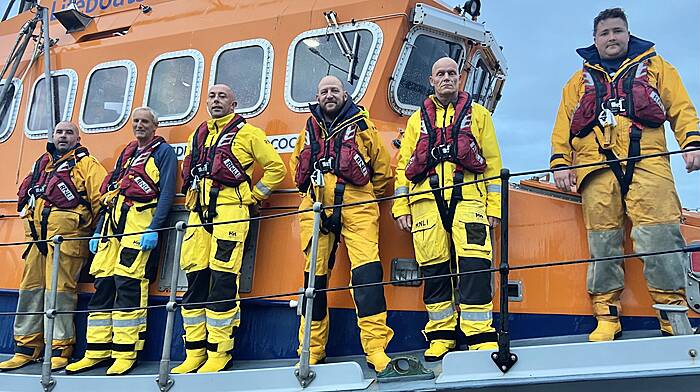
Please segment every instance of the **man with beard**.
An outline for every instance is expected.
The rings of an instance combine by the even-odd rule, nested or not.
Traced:
[[[316,201],[328,205],[366,201],[383,195],[391,177],[390,158],[367,111],[354,103],[338,78],[326,75],[318,84],[317,95],[318,104],[312,105],[305,129],[301,132],[289,163],[297,186],[304,196],[299,210],[310,208]],[[338,243],[342,235],[350,260],[352,286],[383,281],[383,273],[378,251],[379,209],[375,202],[346,208],[335,207],[329,215],[323,212],[322,234],[319,239],[315,276],[315,289],[327,287]],[[390,359],[384,352],[394,333],[386,324],[387,314],[383,286],[352,289],[356,307],[361,342],[369,366],[380,372],[385,369]],[[329,321],[326,293],[317,293],[314,301],[311,325],[310,348],[311,364],[322,363],[326,356],[325,347],[328,339]],[[313,224],[313,213],[304,213],[300,215],[301,248],[306,257],[305,284],[308,284]],[[299,331],[300,353],[305,320],[303,316]]]
[[[471,100],[470,95],[459,90],[460,75],[457,63],[448,56],[434,62],[429,80],[435,91],[409,119],[402,142],[396,172],[395,196],[409,196],[395,199],[392,212],[400,229],[412,233],[416,260],[424,278],[452,273],[452,246],[457,259],[455,264],[459,273],[491,268],[492,250],[490,229],[498,224],[501,212],[500,197],[500,180],[496,179],[453,187],[453,185],[499,175],[502,164],[492,119],[487,109]],[[431,346],[424,353],[426,361],[438,361],[449,351],[456,347],[456,325],[465,333],[469,350],[489,350],[497,348],[497,337],[492,324],[492,298],[491,277],[489,273],[461,275],[458,280],[459,304],[455,306],[453,280],[449,277],[425,280],[423,299],[428,313],[428,320],[424,333]],[[417,192],[426,192],[418,195],[410,195]]]
[[[91,235],[100,205],[100,186],[106,175],[106,170],[80,143],[80,134],[77,126],[64,120],[56,125],[53,132],[53,144],[49,143],[48,150],[33,165],[32,172],[23,180],[18,193],[18,210],[24,219],[27,240],[46,240],[58,235],[66,237],[83,237]],[[78,275],[88,255],[88,241],[64,241],[60,247],[58,276],[52,278],[53,248],[51,243],[36,243],[29,246],[23,255],[25,262],[23,276],[20,284],[17,312],[44,312],[46,288],[53,279],[57,279],[56,309],[60,311],[74,311],[77,300],[76,283]],[[14,324],[15,354],[11,359],[0,363],[0,371],[17,369],[39,359],[43,353],[44,339],[43,314],[21,314],[16,316]],[[68,363],[76,340],[73,314],[58,314],[55,319],[52,347],[53,353],[51,360],[52,370],[63,369]]]

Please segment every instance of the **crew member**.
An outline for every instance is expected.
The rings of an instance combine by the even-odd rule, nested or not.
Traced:
[[[113,362],[106,372],[107,376],[127,374],[136,364],[137,352],[143,349],[146,330],[146,310],[109,311],[113,308],[132,308],[147,306],[149,280],[153,278],[156,271],[156,252],[151,252],[158,245],[159,233],[155,231],[165,226],[176,192],[177,159],[172,147],[160,136],[155,135],[158,124],[157,114],[146,106],[134,110],[132,114],[132,127],[136,139],[128,144],[118,158],[114,169],[103,183],[101,189],[104,214],[89,245],[95,255],[89,273],[95,277],[95,292],[88,305],[87,347],[84,358],[66,367],[66,374],[77,373],[103,366]],[[127,234],[149,231],[138,235]]]
[[[249,124],[239,115],[234,112],[236,105],[235,95],[229,86],[217,83],[208,90],[207,107],[212,118],[202,123],[190,137],[182,172],[187,206],[190,210],[188,225],[207,224],[187,228],[182,248],[181,267],[186,273],[189,288],[183,298],[182,316],[185,332],[186,360],[174,369],[173,373],[216,372],[231,366],[235,331],[240,323],[240,307],[237,301],[238,281],[248,228],[249,209],[268,197],[286,176],[286,169],[280,157],[267,139],[264,131]],[[264,169],[263,177],[253,186],[251,178],[255,161]],[[200,303],[207,301],[220,301],[206,306],[190,303]]]
[[[399,160],[396,170],[395,196],[411,196],[395,199],[392,212],[400,229],[412,233],[415,256],[424,278],[452,273],[451,256],[453,246],[457,271],[465,272],[491,268],[492,252],[490,228],[496,226],[500,219],[500,180],[495,179],[449,188],[453,185],[499,175],[502,164],[492,119],[488,110],[473,101],[470,95],[459,90],[460,75],[457,63],[448,56],[434,62],[429,80],[435,91],[409,119],[401,145]],[[458,280],[459,307],[455,306],[453,281],[450,277],[425,280],[423,298],[428,314],[428,321],[423,332],[430,344],[424,354],[426,361],[437,361],[456,346],[457,322],[465,335],[470,350],[488,350],[497,348],[497,337],[492,324],[492,299],[491,276],[488,272],[460,276]],[[434,190],[417,196],[410,193]]]
[[[367,111],[354,103],[338,78],[326,75],[319,83],[316,97],[319,103],[310,106],[310,114],[305,129],[301,132],[289,163],[297,185],[303,196],[299,210],[308,209],[317,201],[327,205],[368,201],[383,194],[391,178],[390,158]],[[375,202],[346,208],[337,207],[323,216],[322,234],[319,239],[315,276],[315,288],[326,288],[335,257],[335,252],[341,236],[347,248],[351,266],[351,285],[380,282],[384,278],[378,250],[379,208]],[[383,286],[353,289],[352,294],[356,305],[361,344],[366,355],[367,364],[378,372],[383,371],[391,359],[384,352],[394,333],[386,324],[387,314]],[[311,364],[321,363],[326,358],[325,347],[328,339],[329,321],[326,293],[318,293],[314,299],[310,341]],[[301,248],[306,258],[304,285],[308,284],[313,226],[313,213],[300,213]],[[299,332],[300,352],[303,339],[304,317]]]
[[[23,180],[18,193],[18,210],[24,219],[27,241],[46,240],[58,235],[66,237],[83,237],[91,235],[99,208],[100,186],[106,175],[106,170],[80,143],[79,129],[76,125],[65,121],[57,124],[53,131],[53,143],[48,144],[48,152],[42,154],[34,164],[31,173]],[[56,309],[60,311],[74,311],[77,301],[76,282],[80,271],[88,255],[88,240],[82,241],[65,241],[60,246],[58,277],[51,276],[53,260],[53,247],[51,243],[42,242],[31,244],[23,254],[25,262],[23,276],[20,284],[17,312],[42,312],[52,278],[57,278]],[[35,361],[43,356],[44,330],[42,314],[20,314],[15,317],[14,325],[15,353],[11,359],[0,363],[0,371],[16,369]],[[51,361],[53,370],[62,369],[67,365],[75,343],[75,331],[72,314],[57,314],[55,320],[52,345],[53,350]]]
[[[626,15],[621,8],[603,10],[594,20],[593,45],[576,50],[584,60],[583,68],[575,73],[564,87],[560,106],[552,134],[552,153],[550,164],[552,168],[598,162],[667,151],[663,124],[668,120],[681,149],[700,145],[698,117],[676,69],[657,54],[653,43],[630,35]],[[685,245],[680,229],[681,208],[675,187],[668,157],[663,156],[639,160],[553,172],[556,186],[563,191],[577,191],[582,195],[583,215],[588,234],[588,246],[592,258],[623,255],[624,221],[625,215],[632,223],[631,235],[635,252],[651,252],[678,249]],[[624,284],[623,259],[588,264],[587,285],[598,327],[588,336],[591,341],[612,341],[621,331],[619,317],[621,313],[620,298]],[[661,304],[685,304],[684,253],[643,257],[644,273],[653,302]],[[700,169],[700,151],[683,153],[687,172]],[[672,333],[670,323],[659,314],[662,333]]]

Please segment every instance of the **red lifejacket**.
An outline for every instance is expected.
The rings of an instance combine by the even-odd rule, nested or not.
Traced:
[[[120,193],[128,199],[139,202],[148,202],[158,197],[159,193],[159,188],[157,183],[150,177],[146,171],[146,165],[149,159],[158,147],[166,140],[160,136],[156,136],[152,142],[141,150],[137,156],[138,146],[138,141],[134,140],[127,145],[120,155],[116,163],[113,171],[106,177],[101,186],[100,191],[102,195],[120,187]]]
[[[364,186],[370,182],[372,175],[372,170],[360,153],[355,137],[356,133],[369,129],[363,115],[357,115],[348,122],[341,124],[339,131],[331,130],[332,134],[324,140],[321,128],[316,118],[312,114],[307,121],[306,128],[306,143],[299,155],[296,169],[295,182],[300,192],[306,192],[309,188],[313,171],[318,170],[325,174],[331,172],[338,177],[338,183],[347,183],[357,186]]]
[[[433,173],[436,166],[441,162],[448,161],[457,165],[459,170],[466,170],[473,173],[479,174],[484,172],[487,164],[475,138],[471,131],[472,115],[472,103],[470,95],[465,92],[460,92],[455,107],[455,113],[450,124],[441,128],[435,128],[436,112],[436,105],[430,97],[426,99],[421,108],[421,132],[415,149],[405,168],[405,176],[414,183],[420,183]]]
[[[78,191],[76,186],[71,177],[72,170],[81,159],[90,155],[85,147],[79,146],[74,150],[69,158],[62,160],[58,160],[51,171],[47,172],[46,168],[51,160],[50,153],[45,153],[35,162],[32,172],[23,181],[18,192],[18,212],[29,204],[33,204],[33,200],[40,197],[46,200],[46,207],[56,207],[60,209],[73,209],[80,205],[84,205],[90,210],[92,205],[85,199],[86,193]]]
[[[650,58],[656,56],[656,53],[651,53],[628,67],[626,71],[615,77],[612,81],[608,81],[604,72],[587,67],[583,67],[583,76],[585,84],[585,91],[574,111],[571,122],[570,130],[573,137],[583,137],[592,131],[593,127],[601,124],[600,118],[605,114],[603,110],[608,109],[615,115],[620,115],[630,118],[640,131],[643,127],[657,128],[663,125],[666,119],[666,112],[657,89],[649,83],[647,69],[650,62]]]
[[[182,174],[183,180],[183,191],[199,179],[209,178],[219,185],[223,185],[231,187],[236,187],[245,182],[251,183],[251,179],[245,171],[249,168],[242,165],[232,152],[232,144],[238,132],[246,123],[244,118],[236,114],[220,133],[215,143],[209,147],[204,146],[209,131],[206,121],[201,124],[195,132],[190,149],[190,154],[184,158]]]

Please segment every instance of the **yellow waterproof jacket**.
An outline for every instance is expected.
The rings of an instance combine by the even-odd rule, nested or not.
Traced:
[[[585,90],[582,70],[578,70],[569,80],[564,87],[561,101],[552,133],[550,167],[595,163],[605,161],[605,157],[599,150],[599,143],[603,144],[604,140],[598,140],[594,131],[583,137],[571,137],[570,128],[571,120],[576,107]],[[700,136],[697,113],[683,85],[677,70],[660,56],[652,56],[647,71],[650,84],[657,89],[667,113],[667,118],[681,149],[694,142],[700,142]],[[629,131],[632,124],[629,118],[617,114],[616,118],[617,126],[607,128],[604,132],[610,132],[611,146],[613,153],[619,158],[627,158],[629,147]],[[667,147],[663,126],[658,128],[643,128],[640,144],[642,155],[665,152]],[[607,75],[609,82],[638,60],[654,51],[653,47],[631,59],[627,58],[613,76],[608,75],[601,65],[587,62],[583,66],[600,71]],[[646,159],[637,164],[649,165],[647,169],[658,173],[670,173],[668,158]],[[577,181],[580,186],[588,174],[605,166],[576,169]]]
[[[485,172],[481,174],[465,172],[464,180],[465,182],[499,175],[502,167],[501,157],[491,116],[487,109],[478,103],[472,103],[472,121],[471,130],[480,148],[487,165]],[[405,168],[417,145],[421,130],[421,118],[420,109],[411,115],[408,121],[402,141],[396,171],[395,194],[398,195],[431,190],[428,178],[417,185],[408,180],[405,175]],[[500,218],[501,214],[501,207],[500,178],[462,186],[462,196],[464,200],[475,200],[480,201],[486,205],[486,212],[488,216]],[[410,214],[410,204],[426,199],[435,200],[431,191],[423,194],[395,199],[392,209],[392,214],[395,218]],[[430,96],[436,106],[436,128],[444,127],[450,124],[451,120],[455,115],[455,109],[452,102],[445,108],[434,95]],[[449,162],[442,162],[436,166],[435,171],[439,178],[439,186],[448,186],[453,184],[453,177],[456,164]],[[452,189],[448,188],[444,192],[444,197],[449,203]]]
[[[248,167],[246,174],[251,178],[254,170],[252,163],[257,162],[263,169],[263,176],[253,187],[245,181],[237,187],[229,187],[223,186],[219,193],[217,201],[218,205],[236,204],[243,205],[252,205],[267,198],[279,185],[283,180],[286,174],[286,168],[279,155],[268,140],[264,131],[250,124],[246,123],[238,132],[233,141],[231,148],[232,152],[243,167]],[[203,146],[210,147],[215,143],[220,133],[236,114],[231,114],[220,118],[207,120],[207,124],[209,132]],[[199,191],[197,196],[202,206],[209,206],[209,191],[212,185],[212,179],[205,178],[198,181]],[[189,136],[185,156],[189,155],[194,132]],[[193,192],[190,188],[187,199],[191,198]]]
[[[60,235],[72,237],[77,236],[88,236],[92,234],[94,225],[100,209],[100,187],[107,174],[106,170],[94,156],[88,155],[76,162],[76,166],[72,169],[70,174],[78,192],[85,194],[85,199],[92,205],[90,210],[82,204],[72,209],[60,209],[53,207],[49,215],[46,236],[48,240],[56,235]],[[37,231],[39,231],[42,218],[42,212],[46,201],[42,198],[37,198],[35,207],[26,217],[25,232],[27,238],[31,238],[31,232],[28,225],[29,221],[33,222]],[[72,256],[87,256],[84,247],[71,245],[67,241],[61,249]],[[76,150],[74,149],[67,153],[57,160],[51,159],[45,170],[49,173],[56,166],[73,156]]]
[[[369,128],[363,131],[359,130],[355,133],[355,142],[364,161],[369,163],[373,174],[369,183],[363,186],[356,186],[348,183],[346,185],[343,199],[345,204],[383,196],[392,177],[389,154],[381,139],[374,123],[370,120],[368,112],[361,107],[361,111]],[[295,148],[289,161],[292,177],[295,178],[297,165],[300,153],[306,143],[306,132],[304,128],[299,134]],[[319,201],[331,204],[334,198],[334,191],[337,179],[334,173],[330,172],[324,174],[325,185],[324,192]],[[305,193],[303,197],[310,198],[310,193]],[[322,133],[326,131],[322,126]]]

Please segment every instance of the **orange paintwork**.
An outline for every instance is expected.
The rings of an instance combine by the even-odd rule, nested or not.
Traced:
[[[54,70],[69,68],[76,71],[79,79],[72,120],[77,123],[87,74],[96,64],[127,58],[135,62],[138,70],[133,108],[142,104],[147,72],[154,58],[163,53],[195,48],[204,55],[204,79],[200,88],[205,91],[209,83],[209,72],[214,52],[226,43],[258,38],[269,39],[275,50],[270,101],[266,109],[249,121],[272,135],[299,132],[308,114],[291,112],[283,101],[288,48],[292,40],[304,31],[326,27],[323,11],[335,10],[341,24],[353,20],[371,20],[383,30],[383,45],[367,90],[360,102],[370,111],[381,132],[381,136],[393,155],[396,151],[391,142],[405,125],[406,118],[395,113],[388,104],[388,83],[410,25],[407,17],[417,1],[330,0],[319,2],[304,0],[269,1],[251,0],[230,1],[152,0],[152,12],[144,15],[135,5],[98,16],[86,31],[68,36],[57,22],[51,24],[51,36],[60,40],[52,50],[51,63]],[[523,190],[512,190],[510,209],[510,261],[513,266],[588,257],[585,231],[582,223],[580,206],[576,203]],[[249,296],[297,291],[303,284],[303,261],[298,240],[299,226],[295,217],[284,217],[262,222],[257,250],[253,290]],[[572,314],[591,314],[591,309],[585,289],[585,264],[511,272],[511,279],[523,280],[524,301],[510,303],[513,312]],[[32,83],[44,73],[42,57],[27,74],[16,127],[10,138],[0,145],[0,155],[5,157],[5,170],[0,171],[0,199],[14,199],[18,183],[45,147],[45,141],[26,139],[23,129]],[[390,202],[381,202],[380,252],[387,281],[392,258],[413,256],[410,234],[397,231],[390,214]],[[107,167],[112,167],[123,145],[133,138],[128,124],[114,133],[83,134],[82,143]],[[626,315],[653,315],[641,273],[641,262],[627,261],[627,290],[623,299]],[[3,272],[0,276],[0,289],[16,289],[22,272],[22,246],[0,247]],[[390,310],[423,310],[421,288],[387,286],[385,290]],[[185,125],[160,128],[158,132],[170,142],[183,143],[197,124],[208,118],[204,100],[200,100],[195,118]],[[21,15],[0,24],[0,57],[5,58],[21,25],[30,15]],[[1,217],[0,222],[0,243],[24,240],[22,224],[16,217]],[[343,286],[349,284],[349,262],[342,246],[329,286]],[[267,207],[298,206],[298,194],[276,194],[265,203]],[[689,240],[700,240],[700,215],[689,213],[684,231]],[[350,293],[346,291],[329,294],[329,305],[336,307],[352,308]],[[115,29],[129,29],[125,36],[88,40],[90,36]],[[0,203],[0,215],[14,214],[14,203]],[[287,177],[282,188],[293,188],[291,179]],[[151,294],[159,295],[157,283],[152,286]],[[531,186],[548,187],[529,180]],[[80,288],[91,291],[90,285],[84,284]],[[31,49],[31,45],[25,56],[25,66]]]

